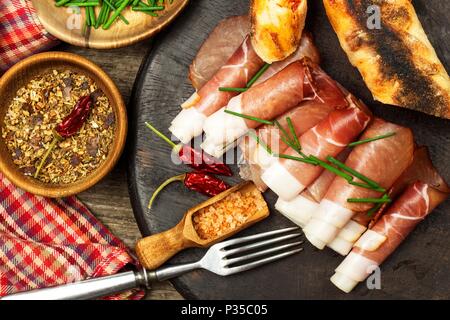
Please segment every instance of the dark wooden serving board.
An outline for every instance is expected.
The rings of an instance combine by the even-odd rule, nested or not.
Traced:
[[[148,200],[155,187],[167,178],[187,169],[171,163],[169,146],[152,134],[144,125],[144,121],[149,121],[167,133],[170,122],[178,112],[180,104],[194,92],[187,79],[188,67],[202,42],[221,19],[234,15],[245,14],[248,10],[248,1],[194,0],[180,18],[163,34],[155,39],[155,44],[142,67],[136,82],[131,108],[129,142],[129,185],[134,211],[143,235],[164,231],[177,223],[187,209],[204,200],[202,196],[185,190],[181,184],[171,186],[160,195],[151,214],[146,209]],[[214,299],[355,299],[430,298],[435,299],[450,298],[450,283],[448,275],[450,268],[450,200],[433,212],[429,218],[421,224],[382,266],[382,290],[368,290],[363,282],[350,294],[341,293],[328,279],[343,258],[330,250],[318,251],[306,242],[302,253],[278,262],[241,274],[223,278],[204,271],[196,271],[174,280],[174,284],[185,298]],[[352,92],[365,100],[377,116],[413,128],[418,144],[428,144],[434,162],[444,177],[450,182],[450,122],[408,110],[381,105],[373,101],[358,72],[348,62],[326,17],[321,1],[310,1],[310,6],[307,27],[313,34],[323,57],[322,67],[332,76]],[[419,0],[414,3],[423,24],[440,57],[449,71],[450,55],[450,33],[448,27],[450,2],[438,0]],[[271,217],[240,234],[242,235],[293,225],[273,209],[275,197],[270,191],[264,195],[272,207]],[[198,249],[191,249],[176,256],[171,262],[178,263],[199,259],[205,251]],[[240,179],[236,176],[228,182],[236,182]]]

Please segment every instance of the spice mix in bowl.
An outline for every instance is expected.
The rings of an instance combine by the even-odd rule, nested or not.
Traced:
[[[2,171],[17,185],[31,192],[45,196],[58,197],[80,192],[93,185],[105,175],[116,162],[123,148],[126,132],[126,116],[123,101],[116,87],[108,76],[99,68],[87,60],[75,55],[55,52],[38,55],[25,60],[12,68],[0,81],[1,105],[1,138],[0,149]]]

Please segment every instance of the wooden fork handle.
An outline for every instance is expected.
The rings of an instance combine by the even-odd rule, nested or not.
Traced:
[[[136,245],[136,253],[143,267],[151,270],[156,269],[181,250],[192,246],[190,242],[185,239],[183,235],[184,219],[180,223],[173,228],[161,233],[144,238],[138,241]]]

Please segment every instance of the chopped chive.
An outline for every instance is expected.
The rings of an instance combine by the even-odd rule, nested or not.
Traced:
[[[291,119],[290,117],[287,117],[286,120],[291,133],[293,137],[294,142],[298,149],[299,150],[301,150],[301,145],[297,135]]]
[[[273,122],[268,120],[262,119],[248,115],[243,114],[239,113],[229,110],[225,109],[224,112],[229,114],[243,118],[261,123],[269,125],[273,125]]]
[[[337,168],[336,168],[322,160],[312,155],[311,155],[308,157],[314,161],[316,161],[317,165],[319,165],[325,169],[343,178],[347,181],[349,182],[352,181],[353,177],[350,175],[341,171]]]
[[[62,6],[64,5],[70,1],[72,0],[59,0],[61,1],[57,1],[55,4],[55,6],[60,7],[58,6]]]
[[[367,177],[347,166],[343,163],[333,157],[329,156],[328,155],[327,159],[329,162],[335,165],[345,171],[351,174],[357,178],[365,182],[374,188],[379,188],[380,192],[385,192],[386,190],[382,188],[379,184]]]
[[[177,146],[177,145],[161,132],[152,125],[150,123],[146,122],[145,121],[145,125],[150,129],[158,136],[168,143],[168,144],[172,146],[172,148],[176,148]]]
[[[159,6],[147,7],[141,6],[143,7],[134,7],[133,10],[136,11],[160,11],[165,9],[165,7],[163,6]]]
[[[368,189],[379,192],[385,192],[385,189],[384,189],[380,187],[374,187],[365,183],[361,183],[353,181],[349,181],[348,183],[352,185],[358,186],[363,188]]]
[[[272,155],[273,153],[270,147],[256,135],[253,131],[249,131],[249,133],[248,134],[260,145],[266,150],[268,154]]]
[[[352,147],[370,142],[379,140],[391,137],[397,134],[394,132],[392,132],[387,134],[378,136],[375,137],[362,140],[350,143],[350,144],[347,145],[350,147]]]
[[[391,202],[391,199],[383,197],[381,198],[349,198],[348,197],[347,202],[352,203],[387,203]]]
[[[131,0],[126,0],[121,3],[121,4],[109,19],[102,27],[105,30],[109,28],[112,24],[118,17],[120,14],[125,8],[128,5]]]
[[[226,92],[243,92],[247,91],[247,88],[241,88],[225,87],[219,87],[219,91]]]
[[[378,211],[383,205],[383,203],[378,203],[377,205],[372,208],[368,211],[367,212],[367,216],[372,217],[374,213],[378,212]]]
[[[250,88],[265,72],[270,66],[270,64],[266,63],[265,64],[255,75],[251,80],[247,83],[246,88]]]
[[[313,165],[317,165],[317,162],[309,158],[298,157],[284,154],[275,154],[276,157],[286,159],[292,160],[309,164]]]

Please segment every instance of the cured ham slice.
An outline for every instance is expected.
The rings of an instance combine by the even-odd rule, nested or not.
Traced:
[[[250,32],[251,25],[249,17],[246,15],[244,16],[235,16],[224,19],[219,23],[209,35],[200,48],[189,69],[189,78],[195,89],[200,90],[228,60],[239,47]]]
[[[380,266],[395,250],[418,224],[436,207],[447,198],[450,191],[446,184],[435,187],[431,186],[436,184],[429,184],[419,181],[410,185],[371,229],[365,232],[357,242],[354,248],[351,252],[337,268],[331,280],[338,288],[347,293],[351,291],[360,282],[365,280],[374,267]]]
[[[206,118],[227,104],[231,98],[238,94],[235,92],[227,92],[219,91],[219,87],[244,87],[251,78],[260,70],[264,63],[257,55],[252,46],[248,36],[242,44],[227,61],[204,86],[182,105],[183,109],[172,122],[169,129],[182,143],[187,143],[194,137],[200,135]]]
[[[306,101],[276,119],[285,132],[289,132],[287,119],[290,118],[295,131],[299,136],[316,125],[321,121],[327,117],[329,113],[336,109],[334,106],[312,100]],[[259,144],[253,139],[247,136],[241,142],[240,147],[248,162],[259,165],[263,168],[269,167],[277,158],[270,155],[263,145]],[[262,143],[269,147],[275,154],[283,153],[288,147],[282,139],[282,133],[278,127],[273,125],[263,125],[256,130],[256,134]]]
[[[370,121],[371,117],[365,108],[361,108],[359,104],[352,103],[349,107],[331,112],[326,118],[299,138],[303,153],[307,155],[312,155],[320,159],[325,160],[327,156],[336,156],[345,149],[347,145],[355,139],[366,127]],[[323,171],[322,167],[288,159],[280,159],[269,168],[262,174],[262,179],[272,191],[285,201],[289,201],[293,199],[316,179]],[[290,148],[283,153],[289,156],[298,156],[297,150]]]
[[[279,212],[302,228],[306,225],[319,206],[321,200],[334,179],[335,174],[329,171],[325,170],[309,187],[291,201],[285,201],[280,198],[276,201],[275,207]],[[349,148],[340,153],[337,159],[344,162],[349,153]]]
[[[410,129],[376,118],[360,139],[366,139],[394,132],[396,134],[389,138],[375,141],[357,146],[350,154],[345,164],[349,167],[372,180],[377,182],[380,186],[388,190],[411,163],[413,159],[414,145],[413,135]],[[312,244],[321,250],[333,241],[344,226],[359,212],[367,212],[375,205],[367,203],[348,203],[347,198],[377,198],[381,196],[379,192],[357,186],[351,185],[344,179],[340,177],[336,177],[328,190],[317,211],[304,229],[305,235]]]
[[[264,82],[251,88],[238,96],[231,99],[227,107],[221,109],[207,119],[204,126],[205,138],[202,147],[206,152],[214,156],[219,157],[239,138],[252,129],[259,127],[262,123],[226,113],[225,110],[266,120],[271,120],[285,113],[305,100],[315,100],[328,104],[338,106],[344,101],[342,92],[337,89],[337,84],[307,57],[299,61],[294,62]]]
[[[255,139],[248,136],[244,137],[239,145],[245,162],[240,165],[241,170],[240,175],[246,180],[252,180],[261,191],[265,191],[267,187],[260,178],[263,170],[268,168],[273,162],[278,161],[276,157],[268,153],[265,146],[269,147],[273,153],[278,154],[284,152],[288,147],[282,139],[281,131],[277,126],[269,125],[263,125],[254,132],[263,145],[257,143]],[[287,121],[288,117],[291,119],[295,132],[299,135],[304,133],[326,117],[335,107],[311,100],[306,101],[276,119],[285,132],[289,132]]]
[[[405,189],[407,185],[418,180],[433,183],[438,186],[445,185],[445,181],[440,177],[437,171],[434,167],[431,161],[426,147],[419,147],[414,152],[414,158],[411,164],[401,175],[387,193],[392,200],[394,198]],[[386,209],[387,205],[383,205],[378,211],[378,212],[370,216],[365,212],[356,213],[343,229],[339,233],[333,241],[327,245],[330,248],[344,256],[350,252],[354,244],[367,229],[369,227],[374,224]]]

